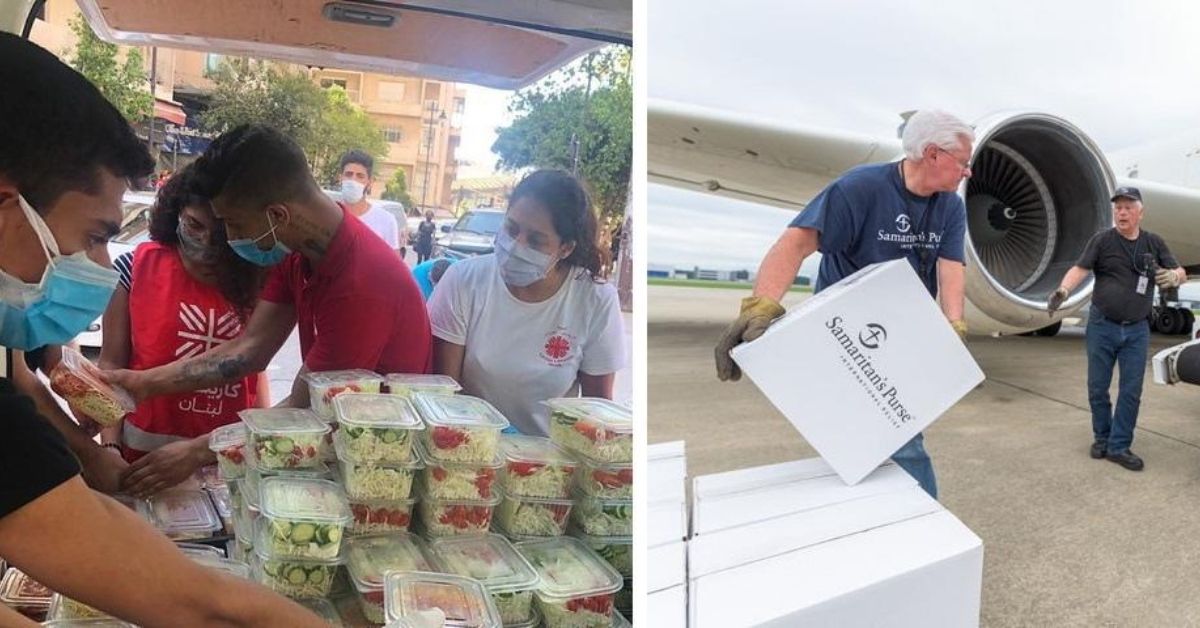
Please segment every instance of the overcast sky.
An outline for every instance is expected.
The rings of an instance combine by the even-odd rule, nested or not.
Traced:
[[[736,1],[655,0],[649,3],[648,54],[650,98],[663,98],[885,137],[894,137],[901,111],[938,106],[971,121],[1001,109],[1033,109],[1067,118],[1109,152],[1200,129],[1200,3],[1049,0],[1011,0],[1003,2],[916,0],[896,2],[854,0]],[[753,269],[792,214],[664,187],[651,186],[649,210],[650,264]]]

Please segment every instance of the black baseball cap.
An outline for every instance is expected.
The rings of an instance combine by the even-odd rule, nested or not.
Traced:
[[[1139,189],[1132,187],[1119,187],[1114,191],[1110,200],[1114,202],[1120,198],[1127,198],[1142,202],[1141,194]]]

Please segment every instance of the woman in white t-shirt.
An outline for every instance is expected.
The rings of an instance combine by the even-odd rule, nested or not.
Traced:
[[[600,278],[605,259],[597,244],[597,222],[586,193],[576,179],[562,171],[544,170],[531,173],[512,191],[504,225],[496,238],[494,253],[459,262],[448,269],[433,294],[428,307],[435,340],[435,369],[460,381],[465,393],[489,400],[524,434],[547,435],[549,410],[541,403],[550,398],[577,395],[612,398],[615,373],[625,365],[622,322],[616,289]]]

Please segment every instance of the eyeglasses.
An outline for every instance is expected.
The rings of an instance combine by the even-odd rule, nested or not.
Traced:
[[[953,160],[960,170],[970,170],[970,165],[969,161],[961,161],[954,155],[947,150],[940,147],[936,147],[936,150],[947,155]]]

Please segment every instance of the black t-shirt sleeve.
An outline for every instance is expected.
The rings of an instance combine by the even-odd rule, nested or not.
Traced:
[[[1100,243],[1108,232],[1103,231],[1094,235],[1089,241],[1080,257],[1075,265],[1088,270],[1093,269],[1097,261],[1099,252]]]
[[[1180,267],[1180,264],[1171,252],[1163,239],[1156,234],[1152,234],[1152,239],[1153,249],[1156,253],[1157,261],[1159,267],[1167,269],[1174,269]]]
[[[0,519],[8,515],[80,473],[80,466],[61,435],[50,423],[37,414],[32,398],[17,393],[9,380],[0,377]]]

